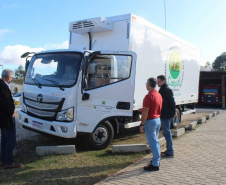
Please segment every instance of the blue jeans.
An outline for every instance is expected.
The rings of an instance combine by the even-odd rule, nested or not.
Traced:
[[[13,164],[13,151],[15,147],[16,143],[16,132],[15,117],[13,117],[13,128],[11,129],[1,129],[1,148],[0,157],[0,161],[5,163],[5,165],[9,165]]]
[[[144,126],[146,138],[149,146],[152,152],[153,156],[152,161],[152,165],[155,166],[159,166],[160,156],[160,148],[159,141],[158,137],[160,128],[160,118],[155,118],[157,119],[147,120],[144,125]]]
[[[161,119],[161,124],[163,132],[163,136],[164,136],[166,140],[167,154],[172,155],[174,155],[173,144],[172,136],[170,128],[172,118],[168,119]]]

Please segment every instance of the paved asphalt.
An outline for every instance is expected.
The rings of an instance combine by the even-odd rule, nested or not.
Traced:
[[[175,158],[161,159],[160,164],[160,171],[154,172],[144,172],[143,167],[150,162],[151,154],[138,161],[137,163],[131,165],[112,176],[96,184],[107,185],[120,184],[124,185],[157,184],[171,184],[175,185],[184,184],[206,184],[217,185],[226,184],[226,110],[220,114],[199,126],[198,128],[174,140]],[[162,152],[166,148],[162,147]]]

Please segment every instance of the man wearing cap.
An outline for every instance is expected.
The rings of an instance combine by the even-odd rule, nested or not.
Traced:
[[[142,117],[141,119],[140,130],[141,133],[145,133],[148,144],[151,149],[153,156],[151,163],[147,166],[144,167],[144,170],[149,171],[158,171],[159,169],[160,155],[160,147],[158,137],[160,126],[160,117],[162,106],[162,98],[161,96],[155,88],[156,86],[156,79],[150,77],[147,81],[146,86],[148,93],[143,100]]]

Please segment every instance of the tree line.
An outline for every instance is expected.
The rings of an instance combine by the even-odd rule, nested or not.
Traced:
[[[224,71],[226,68],[226,52],[223,52],[221,55],[216,58],[212,65],[213,69],[220,71],[220,70]]]
[[[25,77],[26,73],[26,71],[24,70],[22,65],[20,65],[15,71],[15,80],[14,78],[13,82],[21,84],[23,84],[23,81]]]

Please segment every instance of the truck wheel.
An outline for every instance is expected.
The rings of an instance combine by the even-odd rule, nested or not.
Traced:
[[[180,121],[180,113],[179,109],[176,109],[176,113],[177,117],[174,117],[171,122],[171,128],[176,128]]]
[[[112,142],[114,134],[114,130],[110,122],[109,121],[105,121],[105,122],[100,123],[91,134],[88,135],[88,141],[87,141],[89,145],[92,149],[99,150],[103,149],[109,146],[110,143]]]

